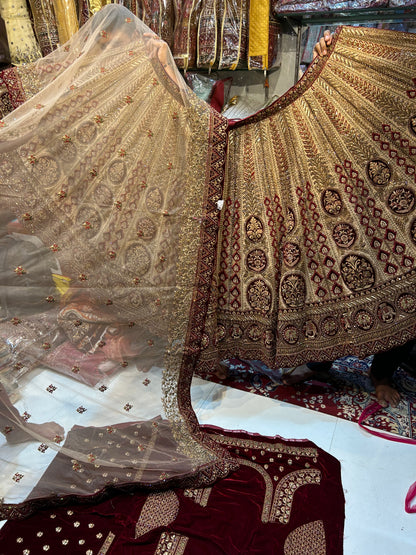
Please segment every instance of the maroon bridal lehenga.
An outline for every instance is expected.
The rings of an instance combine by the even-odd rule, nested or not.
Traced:
[[[409,34],[358,28],[338,29],[328,58],[315,60],[299,83],[267,109],[233,126],[187,89],[166,46],[139,20],[118,4],[100,10],[62,47],[34,63],[13,69],[25,101],[0,122],[1,261],[0,334],[0,423],[4,438],[0,446],[0,517],[9,519],[25,516],[47,505],[57,508],[44,519],[65,518],[61,504],[93,502],[107,516],[116,505],[106,505],[108,493],[140,491],[135,509],[127,509],[130,521],[156,543],[144,553],[185,553],[189,529],[173,517],[179,496],[186,504],[205,497],[207,489],[225,493],[229,479],[250,468],[261,481],[260,492],[269,505],[256,513],[260,523],[289,521],[282,536],[293,538],[279,553],[296,553],[296,542],[316,536],[321,553],[342,553],[343,490],[335,487],[333,520],[325,523],[324,470],[335,462],[308,442],[298,444],[300,451],[284,440],[200,429],[191,405],[190,382],[195,368],[214,371],[220,359],[230,356],[259,359],[274,368],[351,354],[366,355],[404,343],[416,335],[415,257],[416,253],[416,40]],[[158,533],[144,520],[139,526],[140,502],[156,519]],[[313,502],[323,511],[306,516]],[[288,512],[287,503],[304,513]],[[24,552],[25,537],[16,544]]]

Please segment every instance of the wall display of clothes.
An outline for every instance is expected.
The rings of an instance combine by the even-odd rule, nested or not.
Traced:
[[[30,62],[48,54],[60,44],[64,44],[89,18],[106,4],[113,3],[122,4],[138,17],[171,47],[176,64],[186,70],[193,67],[204,68],[235,69],[242,66],[251,69],[268,69],[279,64],[280,26],[272,14],[270,0],[191,0],[123,0],[112,2],[105,0],[44,0],[4,0],[0,7],[0,16],[4,20],[10,52],[11,63],[17,65]]]
[[[332,0],[309,0],[305,1],[299,0],[274,0],[273,5],[273,13],[280,14],[298,12],[316,12],[334,10],[351,10],[360,9],[396,7],[407,7],[416,5],[416,0],[346,0],[342,1]]]
[[[320,37],[322,37],[325,30],[335,31],[338,25],[325,25],[318,24],[308,26],[302,36],[301,53],[301,64],[303,71],[313,61],[313,50]],[[399,19],[393,22],[375,22],[370,20],[354,25],[358,26],[371,28],[386,29],[403,32],[416,33],[416,13],[415,16],[415,20],[409,21]]]

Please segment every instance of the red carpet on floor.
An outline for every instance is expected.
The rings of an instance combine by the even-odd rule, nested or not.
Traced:
[[[238,359],[230,359],[225,362],[229,370],[229,376],[221,381],[214,375],[200,375],[204,379],[267,397],[272,398],[358,423],[359,418],[364,409],[375,401],[374,390],[368,374],[371,359],[360,360],[351,356],[335,361],[330,372],[330,379],[326,383],[310,381],[294,386],[286,386],[282,383],[280,371],[272,372],[259,361],[245,361]],[[399,368],[394,375],[394,382],[401,395],[401,401],[398,407],[382,409],[366,421],[366,424],[374,428],[409,438],[416,438],[416,379]]]

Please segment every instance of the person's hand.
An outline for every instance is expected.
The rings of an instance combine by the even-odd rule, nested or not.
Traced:
[[[159,50],[163,44],[163,42],[155,33],[151,32],[152,33],[144,33],[143,36],[146,40],[146,45],[148,52],[149,56],[152,57],[157,55]]]
[[[170,53],[169,48],[166,42],[161,39],[154,33],[144,33],[143,35],[147,40],[147,44],[146,44],[148,51],[150,57],[157,55],[157,56],[165,71],[168,75],[174,82],[178,84],[177,76],[174,69],[174,63],[171,57]]]
[[[327,53],[327,47],[332,43],[333,35],[329,30],[325,30],[323,36],[316,44],[313,51],[313,59],[314,59],[318,56],[325,56]]]

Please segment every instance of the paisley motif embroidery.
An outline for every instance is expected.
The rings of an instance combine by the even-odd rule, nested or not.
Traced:
[[[247,289],[247,299],[252,309],[262,311],[269,311],[271,307],[272,298],[272,294],[269,286],[261,279],[257,279],[250,283]]]
[[[247,236],[250,241],[255,242],[260,241],[263,236],[264,228],[262,223],[260,219],[255,216],[251,216],[247,221],[245,227]]]

